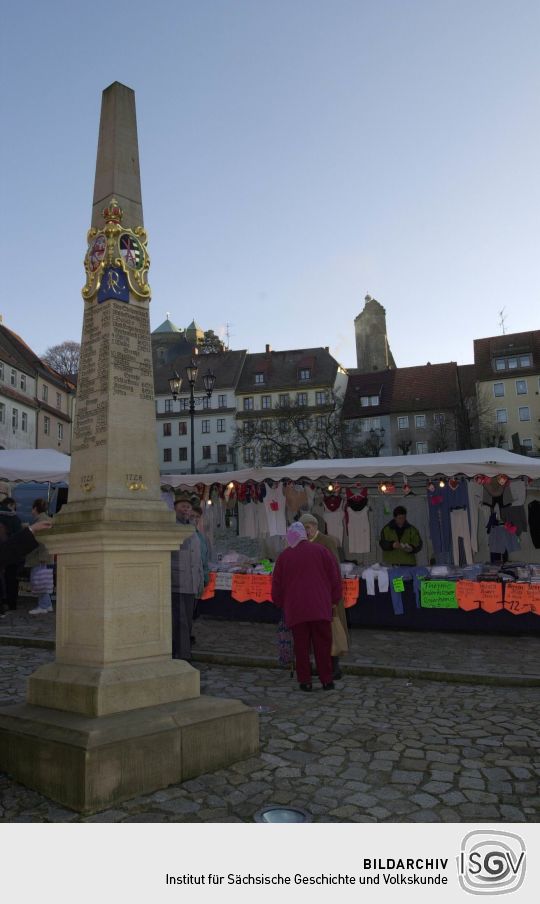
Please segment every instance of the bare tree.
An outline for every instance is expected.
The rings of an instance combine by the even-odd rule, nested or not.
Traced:
[[[410,454],[411,447],[413,442],[409,432],[408,431],[401,434],[401,432],[397,442],[397,446],[400,451],[402,455],[406,455]]]
[[[371,428],[368,433],[366,438],[360,440],[358,447],[358,453],[359,457],[379,457],[385,443],[385,432],[384,428],[374,429],[376,428]]]
[[[327,403],[314,410],[293,402],[278,405],[263,415],[247,419],[237,428],[232,447],[244,451],[243,458],[244,464],[280,466],[302,459],[323,459],[352,457],[360,454],[359,427],[344,425],[341,418],[343,400],[337,393],[329,392]]]
[[[450,435],[451,431],[447,419],[443,415],[439,415],[438,420],[434,424],[430,432],[429,439],[429,447],[432,452],[442,452],[448,450],[450,447]]]
[[[72,341],[65,341],[57,345],[48,348],[42,356],[42,360],[59,373],[68,377],[74,377],[78,372],[79,368],[80,350],[81,348],[79,343]]]

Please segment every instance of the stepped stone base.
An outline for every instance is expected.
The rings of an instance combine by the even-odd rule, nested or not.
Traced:
[[[54,662],[40,667],[30,676],[28,684],[28,704],[78,713],[91,717],[97,717],[130,710],[145,708],[198,697],[200,693],[200,673],[185,661],[168,659],[114,665],[101,669],[92,667]]]
[[[21,783],[74,810],[88,814],[110,807],[119,802],[222,768],[257,753],[260,747],[257,713],[239,701],[205,696],[96,718],[25,704],[0,709],[0,768]]]

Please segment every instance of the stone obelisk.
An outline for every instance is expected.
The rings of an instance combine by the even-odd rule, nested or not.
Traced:
[[[116,82],[103,92],[92,217],[85,260],[84,312],[68,500],[43,541],[57,557],[57,637],[55,662],[37,669],[28,682],[28,704],[0,711],[0,766],[21,781],[74,808],[90,812],[132,795],[156,789],[248,756],[258,749],[257,714],[237,701],[200,696],[199,673],[186,662],[171,659],[170,557],[190,532],[178,526],[160,497],[149,316],[150,289],[147,278],[150,263],[143,220],[134,91]]]

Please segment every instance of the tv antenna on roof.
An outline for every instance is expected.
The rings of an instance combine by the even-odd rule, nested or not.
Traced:
[[[226,347],[228,351],[230,347],[230,340],[231,332],[230,328],[232,324],[228,322],[226,322],[225,328],[226,343]]]
[[[499,314],[499,322],[501,329],[503,335],[505,335],[505,323],[506,317],[505,313],[505,309],[504,307],[498,312]]]

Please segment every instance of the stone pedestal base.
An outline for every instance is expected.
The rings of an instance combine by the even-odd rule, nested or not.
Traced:
[[[29,704],[77,713],[91,717],[95,717],[195,698],[200,695],[200,673],[185,661],[167,659],[116,665],[103,669],[87,666],[54,662],[40,667],[29,678],[27,699]]]
[[[25,785],[76,811],[88,814],[107,808],[117,803],[220,768],[257,753],[259,748],[258,719],[256,712],[239,701],[205,696],[97,718],[24,704],[0,709],[0,769]]]

